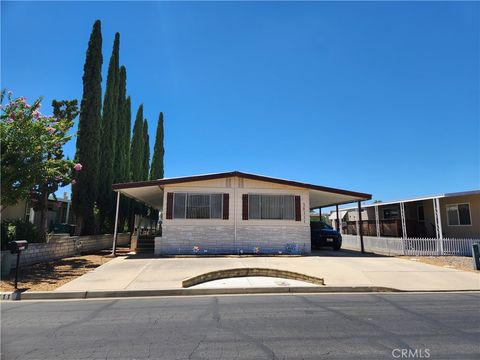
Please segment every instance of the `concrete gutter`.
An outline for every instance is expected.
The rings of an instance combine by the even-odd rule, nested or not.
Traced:
[[[186,288],[206,282],[220,279],[240,277],[269,277],[289,279],[307,282],[317,285],[324,285],[324,279],[319,277],[311,276],[291,271],[268,268],[236,268],[232,269],[223,269],[209,272],[192,277],[182,281],[182,287]]]
[[[25,292],[21,293],[19,300],[47,300],[70,299],[86,299],[104,298],[139,297],[174,296],[222,295],[251,294],[283,294],[306,293],[349,293],[372,292],[404,292],[401,290],[383,287],[352,286],[326,287],[328,286],[310,287],[259,287],[237,288],[188,289],[168,289],[146,290],[115,290],[75,291],[60,292],[56,291],[34,292]],[[3,300],[14,300],[5,296]],[[9,293],[1,293],[6,295]]]

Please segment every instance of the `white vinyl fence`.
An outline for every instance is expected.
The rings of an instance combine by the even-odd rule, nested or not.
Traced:
[[[427,238],[419,238],[407,239],[391,237],[380,237],[364,236],[363,239],[365,251],[386,255],[403,255],[426,256],[432,255],[434,256],[443,255],[466,256],[472,256],[472,243],[480,243],[480,239],[463,239],[449,238],[445,239]],[[361,250],[360,236],[342,234],[342,248],[353,250]]]

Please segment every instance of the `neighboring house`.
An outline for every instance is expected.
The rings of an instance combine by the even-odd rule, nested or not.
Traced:
[[[380,236],[404,237],[413,238],[480,238],[480,190],[453,193],[388,202],[381,202],[362,206],[362,229],[364,235],[377,236],[377,224]],[[353,207],[339,210],[342,232],[348,234],[357,234],[358,209]],[[336,211],[332,211],[329,218],[335,225]]]
[[[64,193],[64,197],[55,199],[51,194],[48,201],[48,223],[50,227],[56,224],[73,224],[73,213],[70,208],[71,204],[71,200],[68,199],[66,193]],[[38,211],[34,211],[30,203],[25,200],[23,200],[12,206],[9,206],[4,209],[2,209],[1,214],[2,221],[7,220],[18,220],[29,221],[38,226],[40,219],[40,215]]]
[[[112,185],[115,191],[144,203],[162,212],[162,236],[155,238],[154,250],[156,254],[187,254],[198,253],[202,254],[275,253],[309,253],[311,249],[310,228],[310,209],[369,199],[371,195],[298,182],[238,172],[230,172]]]

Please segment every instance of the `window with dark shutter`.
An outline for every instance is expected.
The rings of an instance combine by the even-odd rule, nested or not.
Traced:
[[[223,218],[224,220],[228,220],[229,218],[229,195],[228,193],[224,193],[223,196]]]
[[[172,219],[173,205],[173,193],[167,193],[167,204],[166,215],[166,219]]]
[[[248,216],[249,207],[248,204],[248,194],[243,194],[242,197],[242,220],[248,220],[249,217]]]
[[[301,221],[301,207],[300,196],[295,196],[295,221]]]
[[[171,200],[173,209],[171,211],[170,215],[167,219],[222,219],[224,211],[223,208],[223,204],[224,194],[194,193],[187,193],[177,192],[172,194],[173,199]],[[167,197],[167,203],[169,201]]]

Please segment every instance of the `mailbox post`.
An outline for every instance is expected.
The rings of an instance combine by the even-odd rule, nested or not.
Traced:
[[[12,254],[17,254],[17,261],[15,273],[15,283],[14,285],[16,291],[17,289],[18,277],[18,273],[20,265],[20,253],[28,248],[28,242],[25,240],[18,240],[16,241],[10,241],[8,245],[10,250]]]

